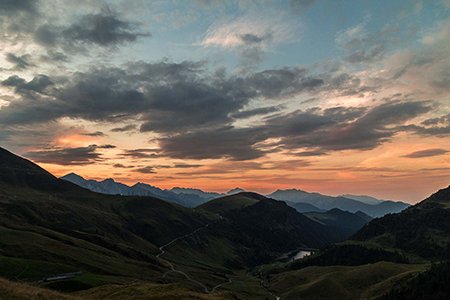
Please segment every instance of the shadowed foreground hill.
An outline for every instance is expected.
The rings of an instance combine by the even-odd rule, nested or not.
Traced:
[[[400,213],[387,215],[382,218],[374,220],[365,226],[354,235],[353,240],[371,242],[379,244],[384,247],[398,248],[418,255],[424,258],[433,260],[450,259],[450,187],[439,191],[428,198]]]
[[[111,196],[94,193],[69,182],[58,179],[38,166],[7,151],[0,148],[0,275],[13,279],[38,280],[53,274],[82,270],[103,275],[149,278],[158,278],[167,267],[154,257],[159,251],[157,247],[181,235],[186,234],[212,221],[209,217],[194,212],[186,208],[151,197],[131,197]]]

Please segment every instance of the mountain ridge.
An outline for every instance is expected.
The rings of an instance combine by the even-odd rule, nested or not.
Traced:
[[[131,186],[116,182],[112,179],[106,179],[102,181],[88,180],[74,173],[70,173],[60,178],[78,184],[83,187],[100,193],[142,196],[151,196],[182,205],[186,207],[195,207],[211,200],[245,191],[237,187],[225,193],[208,192],[195,188],[189,188],[175,187],[171,189],[162,189],[148,184],[139,182]],[[325,212],[335,208],[349,211],[353,213],[360,211],[372,217],[380,217],[388,213],[396,213],[411,205],[403,202],[396,202],[388,200],[381,200],[368,196],[359,196],[366,197],[379,201],[379,203],[374,205],[343,197],[335,197],[319,194],[321,193],[310,193],[302,190],[294,189],[283,190],[279,189],[273,193],[265,196],[278,200],[284,201],[301,213],[306,212]],[[295,193],[294,197],[291,193]]]

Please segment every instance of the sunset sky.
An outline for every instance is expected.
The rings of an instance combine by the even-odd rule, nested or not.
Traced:
[[[0,5],[0,146],[34,161],[58,177],[74,171],[87,179],[103,180],[109,177],[127,184],[143,182],[162,188],[189,187],[222,192],[236,187],[267,194],[279,189],[294,188],[331,195],[359,194],[414,203],[450,184],[450,0],[345,1],[303,0],[280,1],[218,0],[167,1],[1,0]]]

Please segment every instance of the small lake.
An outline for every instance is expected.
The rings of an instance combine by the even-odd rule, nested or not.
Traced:
[[[310,251],[301,250],[297,252],[294,255],[290,256],[287,262],[291,262],[305,257],[311,255],[312,252]]]

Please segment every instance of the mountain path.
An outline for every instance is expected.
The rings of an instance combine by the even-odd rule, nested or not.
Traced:
[[[214,293],[216,289],[228,284],[230,284],[233,282],[231,278],[229,278],[229,281],[215,286],[210,290],[202,283],[193,279],[188,275],[184,272],[180,270],[177,270],[172,263],[167,260],[163,258],[160,257],[165,254],[164,248],[165,248],[177,241],[193,235],[197,233],[199,231],[207,228],[211,223],[199,228],[192,232],[183,236],[174,239],[168,243],[158,248],[161,252],[155,257],[157,258],[163,261],[164,261],[170,266],[171,270],[163,274],[164,278],[168,273],[173,272],[175,272],[183,275],[190,281],[199,285],[204,288],[205,293]]]

